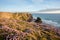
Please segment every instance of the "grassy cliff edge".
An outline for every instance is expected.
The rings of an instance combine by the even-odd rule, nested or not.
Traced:
[[[0,40],[60,40],[60,34],[59,34],[56,32],[55,31],[56,29],[55,28],[48,25],[45,25],[41,23],[40,24],[35,22],[32,22],[33,18],[31,14],[26,12],[27,13],[16,13],[4,12],[0,12]]]

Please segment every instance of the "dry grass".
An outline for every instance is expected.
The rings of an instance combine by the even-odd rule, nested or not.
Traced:
[[[32,22],[31,24],[30,22],[22,21],[21,20],[16,20],[16,19],[0,19],[0,24],[3,26],[0,26],[0,27],[2,27],[2,28],[0,28],[0,35],[2,35],[0,38],[4,39],[3,38],[6,38],[7,40],[9,38],[12,40],[12,39],[17,39],[17,40],[54,40],[57,39],[57,40],[60,40],[60,37],[58,35],[55,34],[55,32],[52,30],[49,29],[48,30],[44,29],[42,25],[39,26],[39,25],[37,25],[37,24]],[[2,36],[5,36],[5,37],[2,37]],[[49,31],[48,30],[49,30]]]
[[[25,20],[32,20],[30,19],[32,16],[29,14],[26,16],[26,14],[14,14],[12,18],[5,18],[5,16],[3,18],[0,18],[0,40],[60,40],[60,36],[59,35],[57,35],[57,32],[54,31],[53,29],[56,29],[52,27],[49,27],[50,26],[42,25],[42,24],[38,24],[34,22],[29,22]],[[23,19],[23,20],[20,20],[20,19]],[[20,16],[22,16],[20,17]],[[7,15],[7,14],[6,14]],[[8,15],[9,16],[9,15]],[[29,15],[30,15],[30,16]],[[22,18],[21,17],[22,17]]]

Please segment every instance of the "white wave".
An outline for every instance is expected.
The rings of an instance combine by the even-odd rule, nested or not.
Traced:
[[[33,16],[34,19],[37,19],[37,17]]]
[[[42,19],[43,23],[49,24],[55,26],[60,27],[60,24],[57,22],[55,22],[51,20],[43,20]]]

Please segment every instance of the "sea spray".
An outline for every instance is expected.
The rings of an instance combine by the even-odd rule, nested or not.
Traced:
[[[57,22],[55,22],[51,20],[46,20],[42,19],[43,23],[49,24],[57,27],[60,27],[60,24]]]

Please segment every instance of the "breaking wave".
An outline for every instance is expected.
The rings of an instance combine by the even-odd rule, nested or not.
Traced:
[[[52,25],[58,27],[60,27],[60,24],[57,22],[55,22],[51,20],[42,20],[43,22],[44,23]]]

